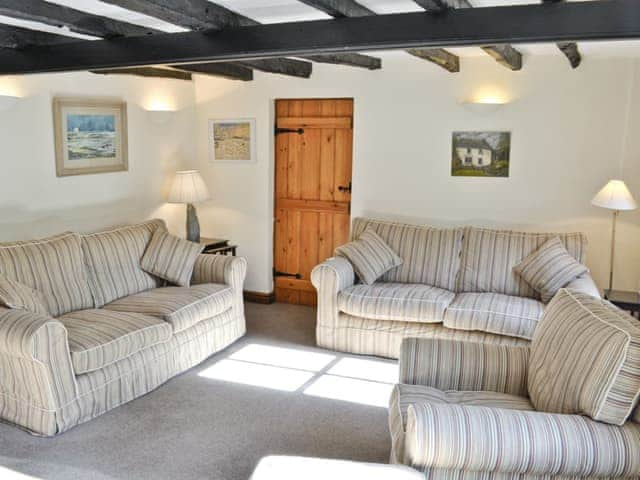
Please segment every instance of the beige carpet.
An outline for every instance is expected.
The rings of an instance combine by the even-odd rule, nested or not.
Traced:
[[[314,347],[315,311],[309,307],[247,304],[248,335],[232,346],[147,395],[57,437],[47,439],[37,438],[9,425],[0,424],[0,479],[191,479],[246,480],[261,457],[271,454],[283,454],[350,459],[373,462],[387,462],[390,447],[386,410],[383,406],[397,369],[395,362],[372,358],[339,354]]]

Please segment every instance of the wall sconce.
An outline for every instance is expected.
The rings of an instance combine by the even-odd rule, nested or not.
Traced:
[[[494,113],[500,109],[507,104],[507,102],[496,100],[490,99],[492,100],[480,101],[467,101],[460,103],[464,108],[474,113],[481,114],[489,114]]]
[[[151,109],[146,111],[152,123],[159,125],[167,124],[173,117],[176,112],[174,110],[160,109]]]
[[[20,99],[20,97],[7,95],[0,95],[0,110],[7,110],[13,107]]]

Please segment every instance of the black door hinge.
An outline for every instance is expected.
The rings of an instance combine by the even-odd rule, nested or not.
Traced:
[[[296,133],[300,135],[304,134],[304,130],[303,128],[293,129],[285,128],[281,128],[275,127],[275,131],[274,134],[276,135],[286,133]]]
[[[299,273],[292,274],[292,273],[283,272],[277,271],[274,267],[273,269],[273,277],[292,277],[297,279],[301,279],[302,275]]]

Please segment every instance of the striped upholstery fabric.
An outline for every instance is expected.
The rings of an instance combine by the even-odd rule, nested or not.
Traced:
[[[358,284],[342,290],[338,295],[338,304],[340,311],[353,315],[372,319],[435,323],[442,322],[445,310],[455,296],[452,292],[434,287],[417,284],[385,283],[376,283],[372,285]]]
[[[328,327],[323,324],[318,324],[316,328],[317,345],[335,350],[367,355],[374,355],[398,359],[402,340],[407,337],[417,337],[446,339],[503,345],[528,345],[529,341],[513,337],[502,336],[483,332],[456,330],[445,327],[441,324],[431,323],[405,322],[368,319],[340,312],[333,327]],[[334,347],[326,347],[331,343]]]
[[[99,308],[112,301],[123,297],[161,286],[163,281],[144,271],[139,264],[154,232],[158,229],[167,230],[163,220],[152,220],[136,225],[119,227],[111,230],[82,236],[82,245],[89,274],[91,290],[95,300],[95,307]]]
[[[544,311],[544,304],[534,299],[493,293],[459,293],[446,310],[444,317],[444,325],[449,328],[465,330],[475,330],[521,338],[531,340],[536,326]]]
[[[533,410],[527,398],[502,393],[474,391],[443,391],[426,386],[399,384],[394,387],[390,400],[389,413],[389,425],[392,441],[391,462],[396,463],[405,463],[404,442],[406,433],[407,413],[410,405],[418,403],[435,403],[461,405],[470,405],[522,410]]]
[[[218,315],[231,308],[234,300],[234,292],[230,286],[219,284],[202,284],[189,287],[167,287],[150,290],[120,299],[105,306],[107,310],[123,312],[132,312],[159,317],[172,325],[175,334],[195,325],[201,321]]]
[[[463,232],[463,228],[445,229],[439,229],[426,226],[408,225],[362,218],[354,218],[352,228],[352,238],[357,238],[368,228],[373,229],[403,260],[402,265],[388,272],[382,277],[382,281],[392,282],[424,284],[453,291],[455,287],[455,280],[459,269]]]
[[[519,275],[532,287],[540,293],[543,302],[549,302],[558,290],[588,271],[586,266],[578,262],[567,252],[559,238],[555,237],[545,242],[538,250],[528,256],[524,260],[514,267],[514,271]]]
[[[632,413],[640,395],[640,326],[636,320],[609,303],[584,294],[562,289],[549,304],[532,340],[528,384],[529,395],[537,410],[570,414],[583,414],[601,422],[622,425]]]
[[[353,266],[356,273],[362,282],[366,284],[371,285],[386,272],[402,264],[403,260],[372,229],[367,229],[355,240],[336,248],[335,253],[348,259]]]
[[[512,270],[526,257],[537,250],[550,238],[558,237],[571,256],[584,265],[586,254],[586,237],[581,233],[554,234],[550,233],[532,233],[492,230],[469,227],[465,230],[460,269],[456,285],[456,292],[478,292],[501,293],[507,295],[528,297],[540,299],[539,293]]]
[[[446,404],[430,401],[411,404],[408,409],[405,443],[406,462],[418,469],[428,468],[483,472],[499,472],[515,474],[558,475],[593,477],[638,478],[640,474],[640,426],[632,423],[619,427],[603,424],[578,415],[562,415],[474,405]]]
[[[7,278],[18,282],[41,293],[47,311],[55,317],[71,311],[79,310],[93,307],[93,300],[85,272],[82,251],[79,236],[70,232],[41,240],[0,244],[0,274]]]
[[[39,292],[20,283],[6,278],[0,277],[0,306],[4,306],[13,309],[22,309],[34,313],[44,315],[49,315],[48,311],[44,303],[44,298]]]
[[[125,358],[139,351],[170,339],[172,334],[172,329],[170,324],[162,320],[149,316],[133,313],[116,312],[101,309],[97,310],[87,310],[70,313],[59,318],[66,328],[68,333],[68,339],[74,371],[77,375],[100,369]]]
[[[527,375],[529,348],[521,346],[495,345],[444,339],[414,338],[406,338],[402,343],[399,365],[400,369],[400,383],[422,385],[443,390],[491,391],[523,397],[527,397]]]
[[[184,240],[174,236],[163,230],[156,230],[142,259],[141,264],[141,268],[149,273],[179,286],[188,287],[190,284],[195,262],[198,256],[203,250],[205,245]]]

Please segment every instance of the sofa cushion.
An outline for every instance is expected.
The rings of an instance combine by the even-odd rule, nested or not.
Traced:
[[[197,257],[203,250],[205,245],[200,243],[196,243],[176,237],[163,230],[156,230],[141,261],[141,267],[147,272],[176,285],[186,287],[190,286],[191,279]]]
[[[118,312],[101,309],[93,309],[69,313],[59,318],[67,329],[69,345],[73,367],[76,374],[82,374],[103,368],[147,348],[169,340],[172,335],[172,329],[170,324],[158,318],[135,313]]]
[[[459,293],[447,308],[444,317],[444,325],[449,328],[464,330],[475,330],[527,339],[531,339],[535,330],[536,326],[544,311],[544,304],[537,300],[523,297],[518,297],[493,293]]]
[[[134,312],[158,317],[163,319],[172,325],[174,333],[180,332],[202,321],[218,315],[231,308],[233,301],[233,289],[227,285],[217,284],[203,284],[190,287],[166,287],[150,290],[120,299],[105,306],[109,310],[127,312]]]
[[[553,237],[545,242],[538,250],[528,256],[513,269],[519,275],[532,287],[540,293],[543,302],[549,302],[559,289],[564,287],[575,279],[588,272],[588,268],[577,261],[568,253],[559,238]]]
[[[403,260],[386,244],[384,240],[371,229],[367,229],[356,239],[344,245],[340,246],[335,250],[336,254],[347,258],[353,266],[355,272],[359,279],[366,284],[371,285],[385,273],[390,270],[402,264]]]
[[[112,301],[123,297],[161,286],[164,282],[160,279],[144,271],[139,264],[154,232],[158,229],[166,230],[166,226],[162,220],[152,220],[140,224],[120,227],[106,231],[92,234],[82,235],[82,245],[88,270],[92,293],[95,299],[95,306],[99,308]]]
[[[528,391],[533,404],[537,410],[566,414],[583,414],[601,422],[622,425],[632,413],[640,395],[640,327],[638,321],[609,303],[586,294],[561,289],[548,305],[532,339],[528,376]]]
[[[18,282],[41,293],[47,311],[55,317],[71,311],[86,309],[94,306],[93,300],[85,271],[82,250],[79,236],[73,233],[65,233],[55,236],[38,240],[0,244],[0,273],[7,278]]]
[[[463,235],[463,228],[441,229],[424,226],[409,225],[363,218],[356,218],[353,222],[351,237],[358,238],[366,228],[371,228],[404,260],[402,265],[386,273],[381,280],[387,282],[413,283],[429,285],[453,291],[460,263],[460,253]]]
[[[338,295],[338,306],[339,310],[348,314],[369,319],[432,323],[442,322],[445,310],[455,296],[452,292],[442,289],[425,285],[417,284],[389,283],[376,283],[372,285],[358,284],[342,290]]]
[[[39,292],[25,285],[5,277],[0,277],[0,305],[12,309],[24,310],[33,313],[43,315],[50,315],[46,307],[43,295]]]
[[[587,242],[584,234],[580,233],[530,233],[510,231],[491,230],[472,227],[467,227],[465,231],[461,257],[460,271],[456,283],[456,292],[478,292],[501,293],[506,295],[521,296],[539,299],[541,295],[515,272],[513,268],[526,257],[537,250],[548,240],[554,237],[558,237],[571,256],[580,263],[585,264]]]
[[[503,393],[483,391],[442,391],[431,387],[419,385],[397,384],[391,394],[389,410],[389,426],[392,439],[392,461],[402,463],[404,454],[404,444],[407,420],[407,414],[409,406],[418,403],[430,403],[492,407],[506,409],[532,411],[533,407],[527,398]]]

